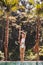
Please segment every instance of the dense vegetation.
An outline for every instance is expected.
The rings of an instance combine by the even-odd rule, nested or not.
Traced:
[[[12,24],[15,24],[16,23],[17,25],[20,25],[22,30],[24,30],[25,32],[27,32],[27,36],[26,36],[26,58],[29,52],[32,52],[29,49],[33,48],[34,45],[35,45],[36,42],[35,41],[36,40],[36,27],[38,23],[37,23],[37,20],[36,19],[39,17],[42,20],[41,18],[43,18],[43,1],[38,1],[38,0],[36,0],[36,3],[35,0],[28,0],[28,1],[26,1],[24,0],[22,1],[22,0],[0,0],[0,33],[1,35],[0,35],[0,41],[1,43],[0,46],[2,46],[2,47],[0,47],[0,49],[1,51],[4,51],[4,41],[6,40],[4,38],[5,38],[5,31],[6,31],[6,27],[7,26],[6,23],[8,24],[7,22],[9,21],[8,29],[9,28],[9,42],[8,42],[8,52],[10,53],[8,55],[9,55],[9,58],[8,58],[9,60],[20,60],[20,57],[19,57],[19,44],[17,42],[18,41],[18,35],[19,35],[18,30],[15,25],[14,26]],[[16,21],[15,23],[13,23],[15,20],[12,21],[12,19],[10,21],[8,17],[12,16],[15,17]],[[41,32],[42,32],[42,30],[40,30],[40,39],[42,34]],[[43,28],[43,23],[41,23],[42,26],[41,27]],[[41,43],[42,43],[42,40]],[[25,13],[23,14],[23,13]],[[25,22],[25,21],[27,21]],[[3,25],[3,24],[5,24]],[[2,34],[4,34],[2,35]],[[3,40],[1,41],[1,40]],[[16,43],[15,42],[16,42]],[[17,43],[17,44],[16,43]]]

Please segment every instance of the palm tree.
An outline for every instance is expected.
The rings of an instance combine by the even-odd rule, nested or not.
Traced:
[[[0,1],[2,4],[2,11],[3,9],[6,16],[6,23],[5,32],[5,36],[4,47],[4,51],[5,61],[8,60],[8,45],[9,33],[9,15],[11,11],[11,9],[14,5],[14,7],[18,4],[18,0],[0,0]]]
[[[29,0],[31,4],[32,3],[36,9],[35,10],[35,15],[37,16],[36,21],[37,21],[36,30],[36,43],[34,47],[35,51],[37,54],[37,60],[39,60],[39,38],[40,36],[39,37],[40,31],[40,22],[41,24],[40,19],[40,14],[42,14],[43,12],[42,13],[43,6],[42,8],[43,1],[40,5],[40,1],[39,3],[38,0],[36,0],[36,2],[33,1],[35,0]],[[33,13],[34,13],[34,12],[33,11]]]

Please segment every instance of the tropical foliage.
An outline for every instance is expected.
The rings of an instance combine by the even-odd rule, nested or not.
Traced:
[[[18,11],[21,12],[21,10],[20,9],[22,9],[23,10],[24,9],[24,13],[26,13],[26,16],[28,12],[28,19],[29,17],[32,17],[34,12],[34,17],[36,15],[37,16],[37,13],[38,15],[42,15],[43,14],[43,2],[40,3],[39,0],[0,0],[0,2],[1,4],[0,4],[0,16],[2,16],[5,12],[8,13],[8,16],[10,12],[14,12],[14,13]],[[10,55],[11,57],[10,58],[12,59],[12,58],[17,58],[19,54],[18,52],[16,53],[16,52],[11,52],[12,54]],[[19,14],[21,16],[21,18],[18,17],[18,19],[17,20],[19,20],[17,22],[20,21],[21,22],[22,16]],[[31,50],[27,51],[26,54],[31,54]],[[29,1],[24,3],[24,2],[21,2],[21,1]],[[13,43],[10,47],[14,47]],[[33,42],[33,39],[30,41]],[[24,16],[23,16],[25,18],[25,14],[24,14]],[[13,29],[13,32],[12,33],[13,34],[13,32],[15,33]],[[22,3],[19,5],[20,2]],[[31,35],[29,34],[28,35],[30,35],[31,38]],[[12,36],[12,37],[15,37],[15,36]],[[28,29],[28,30],[30,30]],[[14,41],[13,42],[14,43]],[[26,10],[26,11],[25,10]],[[9,13],[8,12],[9,12]],[[6,14],[5,14],[6,15]],[[21,24],[21,23],[20,23]],[[31,24],[30,24],[31,25]],[[26,25],[25,25],[26,26]],[[23,26],[24,27],[24,26]],[[34,27],[35,27],[35,26]],[[17,34],[16,34],[17,35]],[[11,49],[10,49],[11,50]],[[29,53],[30,52],[30,53]],[[15,55],[14,54],[15,54]],[[27,56],[26,57],[27,57]]]

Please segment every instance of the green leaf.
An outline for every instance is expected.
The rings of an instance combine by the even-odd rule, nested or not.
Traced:
[[[30,3],[34,5],[34,3],[35,5],[34,0],[29,0]]]
[[[7,5],[11,5],[18,4],[18,0],[4,0],[5,4]]]
[[[3,11],[1,9],[0,11],[0,16],[4,15],[3,14]]]
[[[11,9],[11,11],[17,11],[18,8],[15,6],[14,5]]]

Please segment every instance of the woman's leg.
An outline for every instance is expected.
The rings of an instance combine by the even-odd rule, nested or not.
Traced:
[[[20,60],[23,61],[24,61],[25,49],[26,48],[20,48]]]
[[[20,46],[20,59],[22,62],[22,48]]]
[[[22,56],[24,62],[25,52],[25,48],[23,48],[23,51]]]

